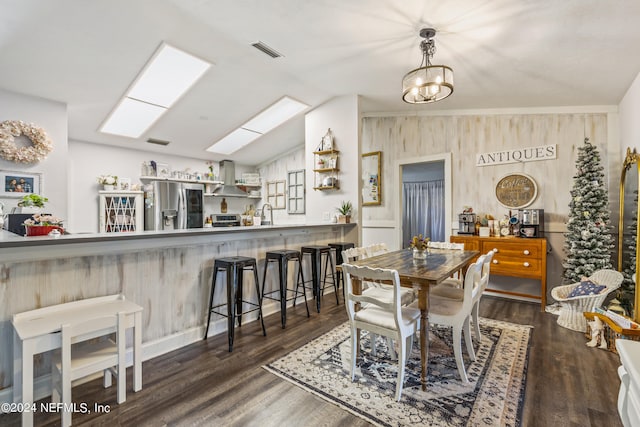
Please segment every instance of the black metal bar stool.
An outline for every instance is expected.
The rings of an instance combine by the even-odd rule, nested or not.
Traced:
[[[342,257],[342,251],[348,249],[356,247],[354,243],[346,242],[337,242],[335,243],[328,243],[329,246],[336,251],[335,260],[336,258],[336,267],[342,264],[344,261]],[[338,289],[340,286],[340,282],[343,281],[343,293],[344,291],[344,281],[341,270],[336,270],[334,272],[337,283]]]
[[[294,250],[283,249],[270,251],[266,253],[262,285],[262,299],[266,298],[273,300],[280,301],[281,309],[281,318],[282,328],[285,329],[286,319],[286,306],[287,302],[293,300],[293,306],[295,306],[298,295],[303,295],[308,318],[310,316],[306,296],[306,289],[304,285],[304,278],[300,251]],[[268,265],[273,262],[278,262],[279,280],[279,288],[275,290],[265,293],[266,279]],[[288,273],[288,265],[289,261],[297,261],[298,265],[298,272],[296,285],[293,289],[289,289],[287,285]],[[279,298],[271,297],[272,293],[280,293]],[[288,292],[293,292],[292,296],[288,298]],[[301,285],[302,291],[298,290]]]
[[[259,311],[259,316],[261,323],[263,334],[266,337],[266,331],[263,320],[259,285],[256,260],[255,258],[239,256],[217,258],[214,263],[213,275],[211,293],[205,334],[203,339],[207,339],[207,335],[210,322],[211,314],[214,313],[228,318],[228,330],[229,352],[233,349],[235,323],[236,315],[238,319],[238,326],[241,326],[241,321],[242,315],[254,311]],[[249,269],[253,270],[254,279],[258,301],[257,303],[244,300],[242,298],[243,281],[244,271]],[[217,275],[219,271],[226,271],[227,287],[227,302],[213,306]],[[244,303],[254,307],[242,312],[242,304]],[[226,314],[216,310],[218,308],[227,305]]]
[[[327,269],[330,264],[331,266],[331,272],[335,271],[335,267],[331,255],[331,246],[315,245],[310,246],[302,246],[301,251],[302,256],[304,259],[304,255],[308,255],[311,263],[312,278],[304,283],[311,282],[312,284],[313,294],[316,300],[317,312],[320,312],[321,300],[327,280]],[[339,304],[339,298],[335,278],[332,277],[337,304]],[[322,262],[323,255],[325,259],[325,266],[324,273],[321,278]]]

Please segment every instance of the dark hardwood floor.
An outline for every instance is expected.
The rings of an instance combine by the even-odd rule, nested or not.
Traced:
[[[258,322],[253,322],[236,329],[236,339],[233,353],[228,353],[226,332],[143,363],[143,389],[136,394],[131,391],[131,369],[129,373],[127,401],[117,406],[115,387],[103,389],[99,379],[73,388],[73,402],[86,402],[92,409],[95,402],[110,406],[110,414],[73,414],[73,425],[138,426],[190,425],[243,426],[364,426],[366,422],[267,372],[261,366],[308,342],[346,320],[344,305],[336,306],[334,295],[325,295],[321,314],[312,313],[308,320],[302,306],[288,311],[287,329],[281,329],[279,312],[266,318],[267,336],[263,338]],[[540,305],[484,296],[481,306],[481,316],[534,326],[530,351],[523,418],[523,426],[621,426],[616,406],[619,383],[616,370],[619,365],[618,355],[603,350],[589,348],[583,335],[557,326],[555,316],[540,312]],[[36,425],[60,425],[59,415],[37,413],[35,417]],[[20,426],[19,415],[0,415],[0,426]]]

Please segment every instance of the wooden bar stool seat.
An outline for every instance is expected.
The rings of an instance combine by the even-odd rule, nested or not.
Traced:
[[[241,326],[242,315],[254,311],[258,311],[264,337],[266,335],[266,331],[263,320],[261,302],[256,260],[255,258],[240,256],[217,258],[214,263],[213,275],[211,293],[205,334],[203,339],[207,339],[208,330],[210,322],[211,314],[214,313],[228,318],[228,331],[229,353],[233,348],[235,320],[238,319],[238,326]],[[258,302],[243,300],[242,295],[244,270],[253,270],[254,280]],[[213,306],[217,275],[220,271],[226,271],[227,293],[227,302]],[[253,307],[242,312],[243,303]],[[226,305],[226,312],[218,311],[218,308]]]

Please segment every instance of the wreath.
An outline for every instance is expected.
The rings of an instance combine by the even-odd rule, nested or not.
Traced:
[[[32,124],[28,124],[21,121],[16,121],[8,120],[0,123],[0,157],[13,162],[22,163],[33,163],[43,160],[53,148],[53,144],[44,130]],[[25,136],[32,142],[32,146],[20,147],[16,146],[14,137]]]

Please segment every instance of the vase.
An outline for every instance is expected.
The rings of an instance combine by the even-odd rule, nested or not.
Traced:
[[[25,226],[27,236],[44,236],[48,235],[51,231],[56,230],[60,231],[60,233],[64,233],[64,228],[54,225],[48,225],[46,226]]]
[[[35,214],[40,213],[41,209],[41,208],[34,206],[17,206],[19,207],[14,207],[11,213],[31,214]]]
[[[351,223],[350,222],[351,215],[338,215],[338,219],[337,222],[341,224]]]
[[[114,191],[115,187],[114,185],[110,184],[103,184],[103,190],[106,191]]]
[[[420,249],[414,248],[413,251],[413,259],[422,260],[426,259],[427,257],[427,250],[425,249]]]

